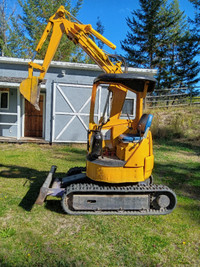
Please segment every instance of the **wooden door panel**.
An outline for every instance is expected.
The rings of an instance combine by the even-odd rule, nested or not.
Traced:
[[[40,111],[36,110],[32,104],[30,104],[26,99],[25,102],[25,129],[24,136],[27,137],[42,137],[43,133],[43,95],[40,95],[40,99],[39,103]]]

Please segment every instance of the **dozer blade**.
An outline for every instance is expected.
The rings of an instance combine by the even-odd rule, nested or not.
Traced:
[[[30,103],[34,105],[34,107],[38,110],[40,110],[38,103],[39,104],[40,91],[40,87],[38,85],[38,77],[34,76],[33,77],[25,79],[25,80],[21,82],[20,87],[20,92]]]
[[[53,165],[52,164],[51,169],[45,181],[40,189],[40,192],[38,197],[35,203],[35,204],[42,205],[48,193],[50,188],[50,184],[52,183],[53,177],[54,174],[57,168],[57,166]]]

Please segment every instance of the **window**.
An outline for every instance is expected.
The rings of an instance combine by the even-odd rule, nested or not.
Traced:
[[[102,117],[104,122],[106,122],[110,117],[110,113],[112,105],[112,93],[113,92],[109,91],[107,92],[107,96],[104,95],[104,98],[102,95],[101,103],[102,101],[101,105],[102,103],[103,110],[100,111],[102,111],[101,114]]]
[[[107,86],[99,86],[96,95],[95,105],[94,114],[94,122],[97,124],[99,124],[99,120],[103,121],[104,123],[110,118],[110,114],[112,103],[112,92],[107,90]]]
[[[7,91],[0,91],[0,109],[8,109],[9,107],[9,92]]]
[[[125,116],[127,116],[127,114],[131,116],[135,115],[134,114],[134,99],[125,99],[125,100],[122,110],[122,114],[120,115]]]

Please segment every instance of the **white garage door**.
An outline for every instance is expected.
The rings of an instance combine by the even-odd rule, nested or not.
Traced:
[[[54,83],[53,94],[53,127],[52,132],[53,142],[76,142],[81,143],[87,141],[87,133],[89,122],[90,103],[92,90],[92,86],[86,85],[64,84]],[[100,117],[100,109],[101,87],[98,87],[97,100],[95,106],[95,117],[98,121]]]

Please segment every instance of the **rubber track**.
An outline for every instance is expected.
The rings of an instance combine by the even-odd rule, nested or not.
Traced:
[[[61,201],[64,211],[72,215],[83,215],[87,214],[100,215],[163,215],[168,214],[172,212],[176,205],[176,196],[173,191],[166,186],[153,184],[148,186],[146,185],[139,185],[115,186],[99,185],[91,183],[79,183],[75,184],[71,184],[66,187],[66,191]],[[163,193],[161,194],[167,193],[171,200],[170,205],[166,208],[162,208],[159,210],[152,208],[148,210],[134,211],[105,211],[93,210],[95,211],[79,211],[71,210],[66,204],[65,198],[69,195],[75,193],[85,193],[100,194],[105,193],[117,194],[121,193],[126,194],[149,194],[151,199],[157,193]]]

